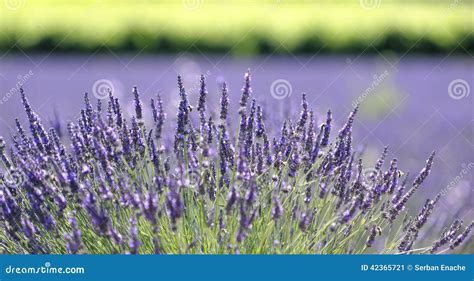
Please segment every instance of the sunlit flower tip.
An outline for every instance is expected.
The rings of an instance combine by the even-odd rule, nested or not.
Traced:
[[[415,179],[413,183],[413,186],[416,187],[420,186],[428,176],[430,173],[433,162],[434,156],[435,156],[435,152],[433,151],[430,155],[427,161],[425,166],[419,174]]]
[[[178,75],[177,78],[178,88],[181,99],[183,100],[187,98],[186,94],[182,80],[182,79],[181,75]]]
[[[178,192],[174,189],[177,189],[173,187],[174,188],[171,188],[166,197],[165,204],[166,204],[167,212],[172,224],[172,228],[175,232],[176,228],[176,224],[177,220],[181,217],[184,210],[184,204]]]
[[[142,105],[139,94],[138,90],[136,86],[133,87],[133,91],[135,107],[136,118],[139,120],[140,120],[143,118],[142,111]]]
[[[205,111],[206,97],[208,93],[206,87],[206,79],[204,75],[201,75],[200,79],[200,83],[199,100],[197,110],[202,113]]]
[[[130,220],[130,230],[129,228],[130,238],[129,244],[130,250],[130,254],[138,254],[138,250],[141,243],[139,239],[138,234],[137,219],[135,215],[132,215],[132,217]]]
[[[250,70],[248,70],[245,75],[244,78],[244,85],[242,89],[242,92],[240,101],[239,105],[240,105],[239,113],[241,114],[245,112],[247,104],[247,102],[252,92],[252,90],[250,84],[251,78],[250,74]]]
[[[308,127],[305,138],[303,138],[304,142],[304,148],[309,154],[309,156],[311,156],[312,148],[313,150],[314,140],[314,135],[315,137],[314,130],[314,125],[315,127],[314,120],[314,114],[312,110],[309,113],[309,122]]]
[[[385,161],[385,159],[388,153],[389,146],[385,146],[383,151],[381,155],[377,161],[376,166],[375,164],[374,170],[377,171],[373,173],[373,177],[375,177],[376,172],[377,172],[381,169]]]
[[[302,108],[300,115],[300,118],[298,122],[297,129],[298,132],[301,132],[304,128],[307,121],[309,112],[307,99],[305,93],[303,93],[302,96],[302,100],[301,104]]]
[[[398,161],[396,158],[391,161],[390,169],[387,174],[387,179],[388,193],[391,194],[393,193],[398,185],[398,180],[399,176],[398,169],[397,164],[398,166]]]
[[[258,105],[257,107],[257,111],[256,130],[256,136],[257,138],[261,138],[265,132],[265,127],[263,117],[263,111],[260,105]]]
[[[152,113],[153,121],[156,123],[158,120],[158,112],[156,108],[155,100],[152,97],[150,100],[150,104],[152,109]]]
[[[326,122],[324,128],[324,132],[321,141],[321,146],[324,147],[328,145],[329,143],[329,138],[331,130],[332,114],[331,110],[328,110],[327,115]]]
[[[227,85],[225,81],[222,85],[222,92],[220,102],[221,107],[220,112],[220,118],[224,124],[226,119],[227,119],[229,103],[229,99]]]

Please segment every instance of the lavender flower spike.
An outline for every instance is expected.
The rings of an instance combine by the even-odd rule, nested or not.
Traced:
[[[457,247],[463,243],[466,239],[474,226],[474,220],[465,230],[463,233],[458,236],[450,246],[450,249],[453,249]]]
[[[129,241],[130,253],[133,254],[138,254],[138,249],[141,243],[138,237],[137,219],[136,216],[132,216],[132,217],[130,220],[130,243]]]
[[[136,119],[140,121],[143,117],[142,109],[142,105],[137,87],[135,86],[133,87],[133,91],[135,106]]]
[[[250,70],[248,70],[245,75],[244,80],[245,80],[244,85],[242,89],[242,92],[240,101],[239,106],[240,104],[239,114],[241,114],[245,113],[247,104],[247,102],[252,92],[252,90],[250,84],[251,79],[250,74]]]
[[[222,93],[220,103],[221,107],[220,114],[220,118],[223,124],[225,124],[227,117],[228,113],[229,101],[228,91],[226,83],[224,82],[222,85]]]

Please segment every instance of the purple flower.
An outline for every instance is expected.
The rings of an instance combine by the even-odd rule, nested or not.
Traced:
[[[69,223],[71,227],[71,233],[65,233],[64,237],[66,241],[66,245],[67,249],[70,254],[77,254],[79,250],[82,246],[82,234],[80,230],[78,229],[77,222],[76,218],[75,218],[71,216],[69,218]]]
[[[158,196],[152,191],[150,191],[145,194],[145,197],[141,205],[142,211],[146,219],[148,220],[154,225],[157,223],[156,218],[156,214],[158,207]]]
[[[235,186],[233,186],[229,192],[229,194],[227,198],[226,209],[226,213],[229,214],[232,210],[232,208],[238,199],[239,197],[236,190]]]
[[[160,95],[158,93],[156,103],[155,105],[155,100],[151,99],[151,105],[153,114],[153,118],[155,125],[155,136],[157,139],[161,139],[162,132],[164,123],[166,119],[166,115],[164,111],[163,104],[162,100]]]
[[[425,166],[420,173],[416,178],[413,183],[412,188],[400,198],[396,204],[390,209],[387,215],[388,215],[390,222],[393,222],[398,215],[404,208],[409,198],[412,196],[429,174],[433,163],[433,159],[435,154],[436,153],[432,152]]]
[[[313,150],[314,140],[314,135],[315,137],[314,130],[314,125],[315,127],[314,120],[314,114],[312,110],[309,113],[309,120],[308,129],[306,134],[306,138],[304,138],[305,143],[304,145],[304,149],[311,157],[312,148]]]
[[[138,91],[137,87],[135,85],[133,88],[134,101],[135,105],[135,112],[137,120],[139,120],[139,121],[143,118],[142,109],[142,105]]]
[[[242,89],[242,92],[240,101],[239,106],[240,104],[239,114],[244,114],[246,110],[247,102],[252,92],[252,90],[250,84],[251,79],[250,74],[250,70],[248,70],[245,75],[244,80],[245,80],[244,85]]]
[[[256,130],[256,137],[258,138],[262,138],[265,133],[265,127],[263,119],[263,114],[261,106],[257,106],[257,111]]]
[[[474,226],[474,220],[464,231],[464,232],[457,236],[453,243],[450,245],[450,249],[453,249],[457,247],[463,243],[469,235],[469,234]]]
[[[181,99],[179,105],[177,116],[177,123],[175,137],[174,150],[177,155],[179,159],[183,158],[182,152],[184,150],[185,142],[185,136],[189,134],[188,126],[189,124],[189,112],[190,108],[186,92],[182,83],[181,76],[178,76],[178,80],[179,94]]]
[[[434,243],[432,248],[429,253],[434,253],[441,247],[451,241],[452,241],[461,228],[463,223],[461,220],[456,219],[447,231],[443,233],[442,237]]]
[[[328,109],[326,122],[324,128],[324,133],[320,144],[322,147],[326,147],[329,143],[329,138],[331,130],[331,126],[332,116],[331,110],[329,110]]]
[[[302,212],[300,218],[298,225],[299,229],[303,232],[306,232],[308,229],[313,220],[313,219],[315,212],[316,211],[304,211],[306,212]]]
[[[204,127],[204,125],[206,122],[205,112],[206,108],[206,97],[208,93],[207,88],[206,90],[206,85],[205,81],[206,79],[204,75],[201,75],[200,82],[199,100],[197,108],[198,111],[200,116],[201,126]]]
[[[254,122],[256,107],[256,103],[255,99],[253,99],[250,111],[245,129],[246,135],[244,149],[245,156],[250,159],[251,153],[250,153],[253,143],[253,135],[254,131],[253,130],[254,126]]]
[[[229,103],[229,99],[227,85],[225,82],[222,85],[222,92],[220,102],[221,107],[220,114],[220,118],[222,122],[222,124],[225,124],[226,119],[227,119]]]
[[[322,124],[320,128],[320,130],[318,134],[314,145],[311,154],[311,164],[313,164],[317,159],[319,155],[321,145],[322,147],[322,139],[323,135],[326,131],[326,125],[324,124]]]
[[[298,169],[299,169],[300,161],[300,157],[298,149],[298,146],[294,145],[291,157],[291,161],[290,162],[288,175],[293,178],[296,177]]]
[[[130,220],[130,231],[129,229],[130,235],[130,243],[129,241],[130,253],[133,254],[138,254],[138,249],[141,244],[140,239],[139,241],[138,233],[137,220],[136,216],[132,216],[132,217]]]
[[[184,205],[182,200],[175,187],[171,187],[170,190],[166,196],[166,207],[168,215],[171,221],[173,231],[177,230],[176,224],[178,219],[181,217],[184,210]]]
[[[297,132],[302,132],[304,128],[307,121],[309,112],[307,99],[305,93],[303,93],[302,96],[302,101],[301,106],[302,104],[302,110],[300,114],[300,118],[297,125]]]
[[[430,173],[433,162],[434,156],[435,156],[435,152],[433,151],[429,157],[424,168],[416,178],[413,183],[413,187],[417,187],[420,186]]]

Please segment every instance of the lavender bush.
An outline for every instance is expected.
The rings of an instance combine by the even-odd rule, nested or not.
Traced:
[[[430,155],[425,166],[412,182],[398,170],[396,158],[386,163],[387,149],[382,154],[370,174],[366,175],[361,151],[354,151],[352,144],[352,125],[358,108],[351,112],[345,124],[332,139],[332,113],[328,111],[326,120],[318,127],[314,114],[303,94],[301,114],[298,119],[285,121],[278,133],[271,134],[264,121],[266,117],[264,110],[251,96],[250,76],[247,72],[239,103],[238,122],[230,121],[230,104],[227,87],[223,83],[219,110],[215,113],[206,107],[207,94],[205,76],[201,77],[197,108],[191,105],[179,76],[179,104],[173,141],[168,141],[164,136],[172,133],[165,130],[166,116],[162,99],[158,96],[150,101],[153,125],[145,126],[144,107],[137,88],[133,88],[135,114],[127,121],[119,100],[110,93],[106,103],[99,99],[94,107],[86,93],[78,121],[67,123],[68,138],[62,137],[54,127],[47,131],[22,90],[21,97],[28,120],[29,132],[16,120],[17,131],[10,147],[0,138],[1,177],[0,196],[1,216],[0,251],[7,254],[20,253],[128,253],[132,254],[169,253],[257,253],[261,254],[288,253],[296,254],[307,253],[337,254],[342,253],[440,253],[462,247],[468,239],[474,224],[455,220],[436,241],[428,242],[419,238],[440,198],[428,199],[417,215],[411,218],[405,209],[408,201],[421,186],[431,170],[435,154]]]

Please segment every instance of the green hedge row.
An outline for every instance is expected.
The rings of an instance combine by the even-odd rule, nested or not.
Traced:
[[[332,53],[362,52],[371,53],[379,51],[444,53],[474,51],[474,23],[472,19],[473,4],[460,2],[438,2],[407,4],[402,2],[372,1],[376,6],[363,6],[359,1],[341,2],[312,1],[275,3],[268,0],[258,4],[247,1],[187,1],[163,2],[101,1],[67,2],[30,0],[13,9],[4,3],[0,11],[0,51],[37,51],[88,52],[92,51],[157,52],[208,52],[240,54],[290,53],[309,54],[317,52]],[[196,3],[192,7],[185,3]]]

